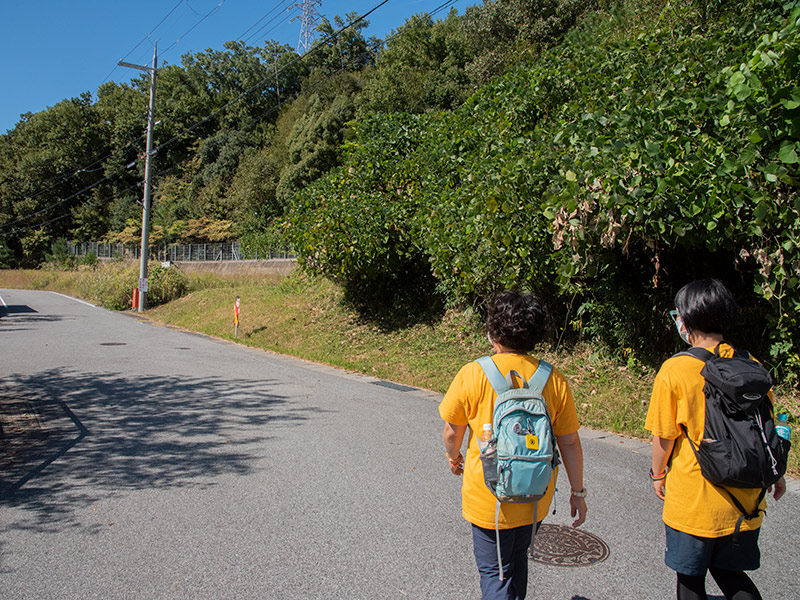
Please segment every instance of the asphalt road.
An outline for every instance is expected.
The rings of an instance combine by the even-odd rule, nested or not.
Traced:
[[[436,394],[156,325],[129,314],[114,313],[53,293],[0,289],[0,408],[5,429],[17,444],[0,472],[0,599],[96,598],[459,599],[480,597],[469,526],[460,516],[460,481],[449,473],[442,446]],[[583,430],[589,513],[584,529],[606,542],[611,553],[604,561],[570,568],[531,562],[529,598],[584,600],[674,598],[674,574],[663,565],[663,531],[659,503],[648,484],[649,445],[597,431]],[[762,531],[762,568],[752,575],[766,599],[798,599],[800,485],[792,480],[787,496],[770,506]],[[545,523],[570,524],[566,493],[557,494],[557,514]],[[23,434],[11,436],[9,418]]]

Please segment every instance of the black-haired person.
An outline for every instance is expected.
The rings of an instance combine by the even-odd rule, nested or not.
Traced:
[[[656,495],[664,501],[663,518],[666,528],[665,564],[677,572],[677,599],[682,600],[706,599],[705,583],[706,573],[710,571],[726,598],[740,600],[761,599],[758,589],[744,571],[757,569],[760,564],[758,538],[762,517],[743,521],[735,541],[733,536],[740,513],[724,492],[703,478],[693,451],[683,431],[684,425],[697,447],[703,437],[705,409],[704,380],[701,374],[704,363],[690,356],[675,356],[664,362],[656,377],[645,426],[653,435],[652,469],[650,475]],[[733,356],[733,348],[724,342],[723,335],[737,322],[738,310],[732,294],[719,280],[697,280],[683,287],[675,297],[676,310],[670,312],[680,336],[688,345],[713,351],[719,344],[721,356]],[[755,506],[761,490],[727,488],[743,506]],[[785,482],[783,478],[773,487],[776,501],[785,491]]]
[[[463,475],[462,490],[462,516],[472,524],[474,553],[479,572],[483,599],[522,600],[527,593],[528,550],[531,541],[534,520],[538,525],[547,513],[552,500],[556,474],[552,478],[544,498],[538,502],[537,513],[534,519],[533,504],[501,503],[499,516],[500,542],[504,579],[500,580],[500,568],[498,564],[495,525],[496,499],[485,484],[476,436],[486,423],[491,423],[496,395],[479,364],[472,362],[463,367],[455,377],[439,407],[440,416],[445,420],[443,435],[446,454],[452,474]],[[500,294],[490,306],[487,323],[488,335],[495,353],[493,360],[504,376],[513,369],[527,379],[531,379],[540,362],[528,354],[549,333],[549,320],[545,310],[533,295],[508,291]],[[555,367],[543,391],[561,456],[572,490],[570,505],[575,527],[584,521],[586,513],[585,491],[583,480],[583,456],[578,431],[579,425],[572,395],[565,377]],[[465,459],[460,453],[462,442],[468,426],[471,430]]]

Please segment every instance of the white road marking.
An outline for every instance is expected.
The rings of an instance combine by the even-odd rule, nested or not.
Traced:
[[[56,292],[49,292],[63,297],[86,305],[91,307],[95,307],[96,308],[97,306],[82,300]]]

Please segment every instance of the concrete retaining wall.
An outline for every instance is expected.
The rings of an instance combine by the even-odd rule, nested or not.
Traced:
[[[258,273],[284,275],[290,274],[296,267],[296,259],[269,259],[267,260],[212,261],[177,261],[170,263],[185,272],[208,272],[222,275],[231,274]]]

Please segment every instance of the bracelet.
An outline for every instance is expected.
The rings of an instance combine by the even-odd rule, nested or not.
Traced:
[[[571,495],[577,497],[582,498],[586,498],[588,493],[585,487],[582,490],[578,491],[571,489]]]
[[[461,464],[463,461],[463,456],[459,453],[458,457],[455,459],[450,458],[446,453],[447,458],[451,465],[457,466]]]
[[[653,473],[652,467],[651,469],[650,467],[649,474],[651,481],[657,481],[665,479],[666,475],[666,470],[662,472],[663,473],[657,476]]]

